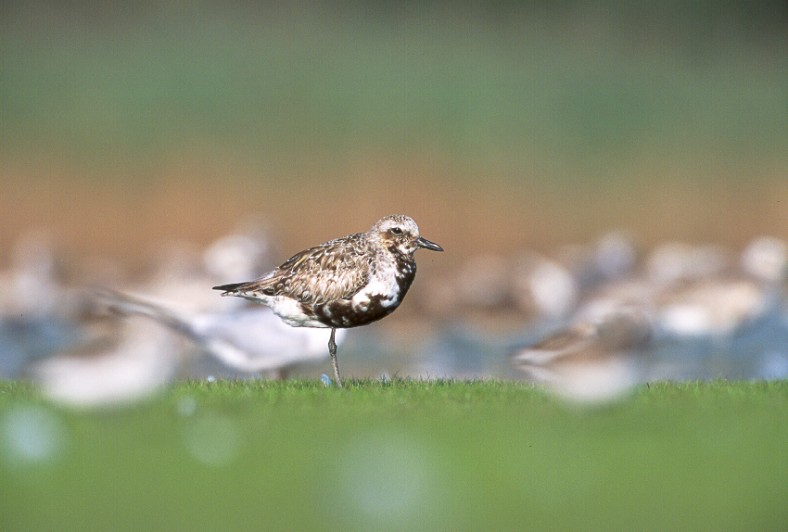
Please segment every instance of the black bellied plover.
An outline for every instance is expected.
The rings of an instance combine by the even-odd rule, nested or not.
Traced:
[[[336,329],[361,326],[383,318],[393,312],[403,300],[414,279],[416,271],[414,252],[420,248],[443,252],[441,246],[422,237],[414,220],[404,215],[391,215],[380,219],[367,233],[355,233],[297,253],[277,268],[254,281],[213,286],[227,295],[242,297],[269,307],[289,326],[331,328],[328,346],[337,385],[341,386],[335,339]]]

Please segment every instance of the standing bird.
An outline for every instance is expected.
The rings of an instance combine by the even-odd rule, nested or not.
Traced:
[[[336,329],[360,326],[379,320],[393,312],[403,300],[414,279],[416,271],[415,251],[420,248],[443,252],[443,247],[420,236],[418,227],[414,220],[404,215],[390,215],[379,220],[368,232],[352,234],[297,253],[274,270],[253,281],[215,286],[214,289],[223,291],[223,295],[242,297],[267,306],[287,324],[294,327],[332,328],[328,346],[337,385],[341,387],[335,340]]]

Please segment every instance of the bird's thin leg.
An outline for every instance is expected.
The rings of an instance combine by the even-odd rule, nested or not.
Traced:
[[[339,370],[338,364],[337,353],[337,346],[335,340],[335,335],[336,329],[331,327],[331,333],[328,345],[330,356],[331,356],[334,373],[335,378],[337,386],[341,388],[342,386]]]

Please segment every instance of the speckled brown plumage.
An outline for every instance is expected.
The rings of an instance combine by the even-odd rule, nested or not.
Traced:
[[[283,321],[293,326],[346,328],[364,325],[387,316],[398,307],[412,284],[416,271],[414,252],[420,248],[443,251],[440,246],[420,236],[418,227],[412,219],[404,215],[391,215],[379,220],[368,232],[352,234],[297,253],[277,268],[254,281],[221,285],[214,287],[225,295],[243,297],[270,307]]]

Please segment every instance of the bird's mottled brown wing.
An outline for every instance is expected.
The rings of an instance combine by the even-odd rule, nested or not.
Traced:
[[[369,258],[362,247],[361,234],[329,241],[319,246],[302,251],[293,256],[268,275],[245,285],[243,289],[263,292],[268,295],[285,295],[309,304],[318,304],[337,299],[350,298],[360,290],[369,280],[370,270]]]

